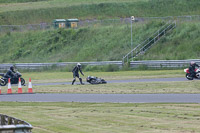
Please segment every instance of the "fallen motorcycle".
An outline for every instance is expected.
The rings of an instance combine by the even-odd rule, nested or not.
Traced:
[[[93,76],[88,76],[86,79],[87,82],[91,84],[106,84],[107,83],[104,79]]]
[[[19,80],[20,77],[21,81],[21,85],[25,85],[25,81],[22,77],[21,73],[17,71],[13,77],[13,79],[12,77],[10,81],[12,85],[13,84],[18,84]],[[5,86],[8,82],[8,77],[4,76],[6,75],[1,73],[0,76],[2,76],[2,78],[0,78],[0,84],[1,86]]]
[[[186,77],[188,80],[199,79],[200,79],[200,68],[195,69],[196,75],[195,76],[191,76],[193,75],[189,72],[189,68],[184,69],[184,72],[186,72]]]

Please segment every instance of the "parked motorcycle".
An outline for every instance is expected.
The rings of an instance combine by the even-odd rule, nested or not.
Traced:
[[[193,75],[189,72],[189,68],[184,69],[184,72],[186,72],[186,77],[188,80],[199,79],[200,79],[200,68],[195,69],[196,75],[195,76],[191,76]]]
[[[103,79],[93,76],[88,76],[86,79],[86,81],[90,83],[91,84],[106,84],[107,82]]]
[[[21,85],[25,85],[25,81],[22,77],[21,73],[17,71],[13,77],[12,79],[11,77],[11,81],[10,79],[11,84],[18,84],[19,80],[20,77],[21,81]],[[0,78],[0,84],[1,86],[5,86],[8,82],[8,78],[5,76],[6,75],[1,73],[0,76],[2,76],[2,78]]]

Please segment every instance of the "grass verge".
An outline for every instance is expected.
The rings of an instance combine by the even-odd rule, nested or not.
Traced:
[[[199,80],[193,80],[195,81],[165,82],[145,82],[123,83],[113,83],[98,85],[73,85],[75,86],[69,85],[60,85],[38,86],[33,86],[33,91],[36,93],[100,93],[109,94],[107,93],[116,94],[132,94],[143,93],[141,94],[148,93],[200,93],[200,87],[196,84],[199,84],[200,82]],[[85,75],[91,75],[103,78],[106,80],[121,80],[138,79],[161,78],[180,77],[184,77],[184,74],[182,70],[160,70],[158,71],[130,71],[108,72],[85,72]],[[67,82],[71,82],[72,80],[72,73],[70,72],[37,72],[31,73],[24,73],[24,77],[27,81],[28,83],[28,77],[32,77],[32,82],[33,84],[42,83],[46,83]],[[12,87],[13,93],[17,93],[17,91],[18,87],[13,85]],[[0,88],[2,88],[2,93],[7,93],[7,86],[5,86]],[[23,88],[23,92],[27,92],[28,90],[27,86],[23,87],[21,88]],[[83,79],[85,83],[85,78],[83,78]],[[79,82],[77,78],[77,83]]]
[[[120,133],[124,132],[129,133],[147,132],[156,133],[160,132],[165,133],[180,133],[182,132],[187,133],[196,132],[200,132],[200,128],[199,124],[200,118],[200,104],[147,104],[115,103],[53,103],[29,103],[7,102],[0,102],[1,109],[0,113],[6,114],[26,121],[33,125],[33,133],[64,133],[68,132],[73,133],[106,133],[111,132]]]
[[[182,82],[147,82],[127,83],[113,83],[97,85],[70,85],[59,85],[33,86],[33,92],[36,93],[79,93],[108,94],[143,94],[168,93],[200,93],[200,87],[196,84],[200,84],[200,81],[190,81],[184,82],[186,81]],[[18,87],[16,86],[12,86],[12,93],[17,93],[18,89]],[[1,93],[7,93],[7,85],[6,87],[2,87]],[[23,93],[27,93],[28,91],[28,86],[24,86],[26,87],[22,87],[23,91]]]
[[[157,78],[161,78],[180,77],[184,77],[185,74],[184,74],[183,70],[150,70],[142,71],[136,70],[138,71],[126,71],[108,72],[84,72],[85,76],[80,75],[85,82],[87,76],[94,76],[103,78],[106,80],[119,80],[136,79],[140,79]],[[45,83],[64,82],[70,82],[73,80],[73,76],[72,72],[26,72],[21,74],[24,76],[22,76],[28,83],[28,79],[31,78],[33,83]]]

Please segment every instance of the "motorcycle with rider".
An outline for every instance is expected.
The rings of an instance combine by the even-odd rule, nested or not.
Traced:
[[[188,80],[199,79],[200,79],[200,66],[193,61],[190,63],[190,64],[189,68],[184,69],[184,72],[186,72],[186,77]]]
[[[21,73],[17,71],[15,73],[14,66],[9,67],[11,68],[5,73],[7,74],[0,74],[1,77],[2,75],[2,78],[0,78],[0,84],[1,86],[5,86],[8,82],[9,77],[10,79],[11,84],[18,84],[19,80],[20,77],[21,79],[21,84],[24,85],[25,85],[25,82],[24,77],[23,79]]]

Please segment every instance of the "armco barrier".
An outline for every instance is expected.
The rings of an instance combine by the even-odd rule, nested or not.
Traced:
[[[15,65],[17,69],[41,69],[47,67],[62,67],[71,66],[69,65],[73,66],[77,64],[77,62],[63,62],[59,63],[19,63],[11,64],[12,63],[5,64],[0,64],[0,70],[7,70],[11,67],[9,66]],[[94,66],[97,65],[108,65],[110,64],[115,65],[119,65],[117,66],[122,67],[122,62],[120,61],[101,61],[97,62],[79,62],[83,65],[90,65]]]
[[[32,127],[33,129],[32,125],[24,121],[17,119],[16,118],[1,114],[0,115],[0,133],[31,133]]]
[[[130,67],[133,68],[137,68],[141,66],[145,66],[149,68],[156,68],[154,69],[159,68],[159,69],[162,68],[179,68],[188,67],[191,61],[193,61],[200,65],[200,59],[192,59],[188,60],[154,60],[138,61],[131,61],[130,63]]]
[[[177,68],[188,67],[190,62],[193,61],[200,65],[200,59],[191,59],[189,60],[155,60],[131,61],[130,63],[130,67],[133,68],[137,68],[143,65],[149,68]],[[5,64],[0,64],[0,71],[8,70],[11,67],[9,66],[15,65],[17,69],[34,69],[38,70],[47,67],[64,67],[72,65],[72,66],[76,65],[77,62],[64,62],[60,63],[23,63],[9,64],[11,63]],[[122,61],[100,61],[98,62],[79,62],[83,65],[93,65],[91,66],[100,65],[107,65],[111,64],[112,65],[116,65],[120,67],[122,67]]]

